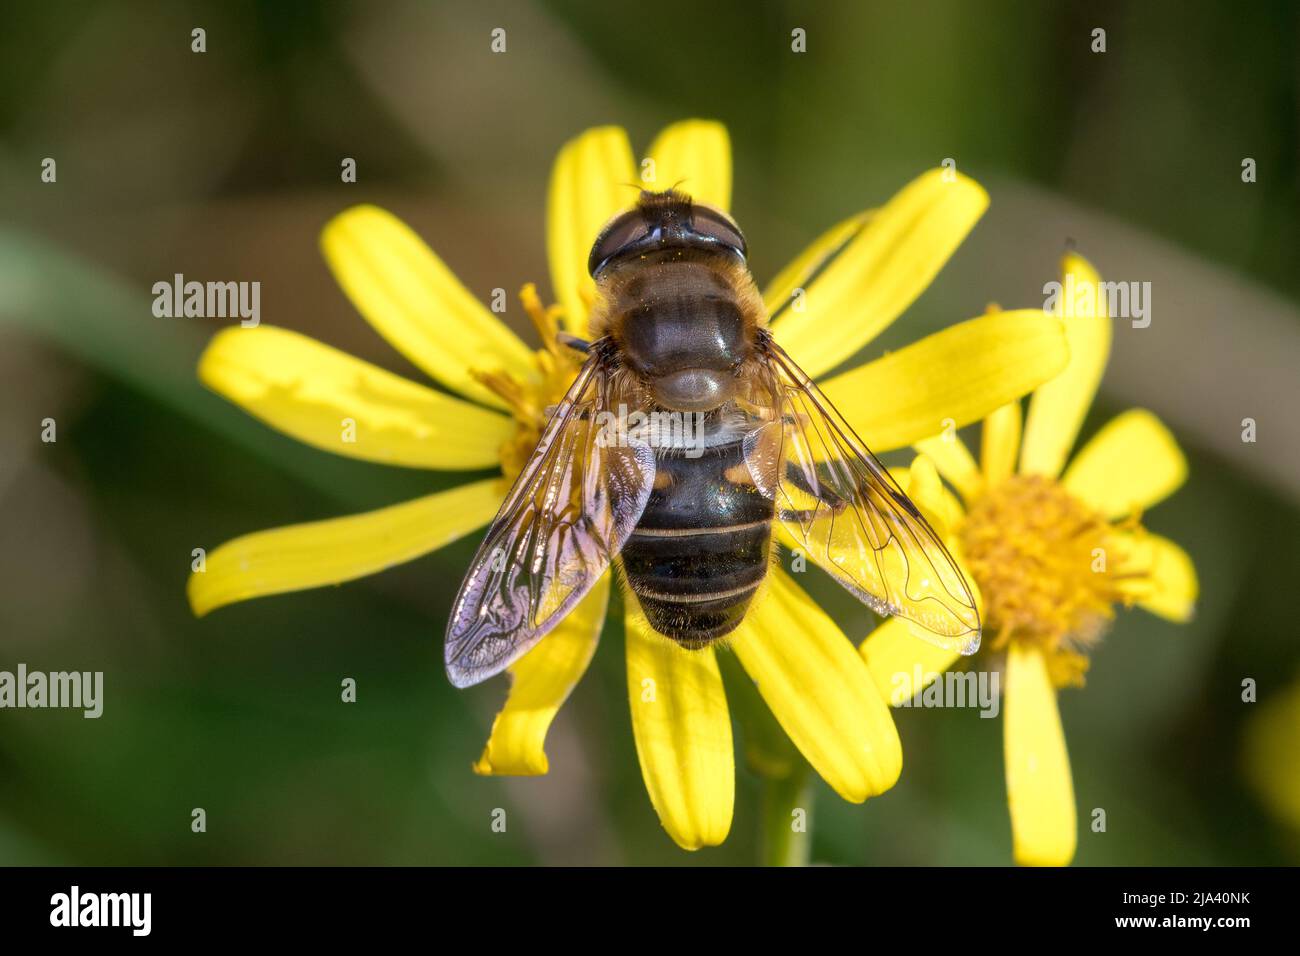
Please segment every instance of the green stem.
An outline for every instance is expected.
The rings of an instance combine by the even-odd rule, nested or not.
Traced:
[[[766,778],[763,785],[762,806],[761,860],[764,866],[806,866],[810,859],[813,790],[806,762],[798,761],[790,774],[780,778]]]

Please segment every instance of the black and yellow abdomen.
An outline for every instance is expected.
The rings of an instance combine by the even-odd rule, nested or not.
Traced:
[[[639,523],[620,554],[625,576],[651,626],[684,646],[701,647],[731,632],[739,625],[767,571],[774,506],[749,480],[740,439],[696,451],[692,458],[678,448],[659,452],[655,485]]]

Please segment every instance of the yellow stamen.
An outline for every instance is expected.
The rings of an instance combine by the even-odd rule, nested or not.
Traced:
[[[525,311],[537,330],[545,349],[552,353],[557,353],[562,347],[557,340],[563,309],[556,304],[548,308],[544,307],[536,290],[535,283],[525,283],[521,290],[520,297]]]
[[[547,409],[559,402],[574,380],[578,368],[577,353],[560,343],[558,336],[563,311],[558,305],[544,306],[533,283],[526,283],[521,290],[520,297],[525,311],[542,340],[543,348],[534,352],[534,360],[539,373],[537,384],[526,383],[503,371],[470,371],[474,378],[505,400],[519,426],[517,432],[501,448],[502,467],[507,477],[514,478],[522,470],[538,441],[547,418]]]
[[[1084,652],[1101,638],[1114,616],[1114,604],[1126,601],[1119,584],[1144,572],[1123,567],[1123,555],[1109,546],[1113,531],[1141,528],[1133,518],[1114,527],[1103,516],[1068,493],[1057,481],[1039,475],[1018,475],[1000,482],[974,503],[960,530],[963,554],[983,596],[988,628],[996,635],[989,646],[998,651],[1012,641],[1036,643],[1046,655],[1050,674],[1056,686],[1081,685],[1089,662]]]
[[[486,372],[471,368],[470,373],[474,379],[488,388],[505,400],[515,418],[522,420],[533,420],[540,412],[532,401],[526,386],[509,374],[501,371]]]

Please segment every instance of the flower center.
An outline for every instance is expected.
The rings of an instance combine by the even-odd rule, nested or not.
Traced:
[[[560,401],[574,380],[580,365],[579,353],[559,341],[561,309],[558,305],[544,307],[532,282],[521,289],[520,297],[524,308],[542,338],[543,348],[534,353],[538,376],[526,382],[504,371],[483,372],[478,370],[472,372],[475,378],[502,398],[508,406],[518,426],[514,435],[504,443],[500,451],[502,470],[508,481],[513,482],[524,468],[540,437],[547,420],[549,408]]]
[[[960,529],[963,554],[982,594],[987,627],[995,635],[990,648],[1000,651],[1012,640],[1037,644],[1045,654],[1052,678],[1057,687],[1082,684],[1089,662],[1084,652],[1099,640],[1113,619],[1115,602],[1128,600],[1120,582],[1135,576],[1107,563],[1124,563],[1119,548],[1108,548],[1113,539],[1112,527],[1105,517],[1066,491],[1057,481],[1042,476],[1015,475],[997,484],[973,504]]]

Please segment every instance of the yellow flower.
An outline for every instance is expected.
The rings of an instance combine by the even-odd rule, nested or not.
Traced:
[[[373,512],[249,534],[217,547],[187,587],[196,615],[248,598],[354,580],[430,552],[487,524],[538,438],[545,410],[570,384],[577,366],[556,338],[561,327],[582,336],[594,290],[584,264],[601,225],[632,202],[638,167],[622,128],[591,128],[562,147],[551,175],[547,233],[555,306],[545,309],[529,285],[523,303],[543,342],[534,353],[471,294],[411,230],[384,210],[364,205],[345,211],[327,225],[321,241],[328,265],[357,309],[389,342],[455,397],[406,380],[294,332],[268,327],[228,329],[216,336],[198,363],[201,381],[270,425],[304,442],[344,455],[401,466],[449,471],[500,466],[504,474]],[[983,212],[988,198],[976,182],[934,171],[919,177],[878,211],[856,215],[831,229],[776,277],[764,296],[772,309],[798,288],[809,291],[772,326],[783,345],[812,376],[828,372],[854,355],[922,292]],[[901,770],[901,752],[892,719],[863,662],[839,628],[778,568],[769,588],[729,644],[785,730],[814,768],[847,800],[859,801],[890,788]],[[825,382],[825,390],[875,450],[903,447],[940,429],[945,418],[968,424],[1036,386],[1061,370],[1068,352],[1060,325],[1037,309],[976,318]],[[734,787],[732,728],[714,649],[686,651],[627,619],[627,675],[637,753],[652,802],[671,838],[687,849],[720,843],[730,828]],[[585,671],[602,629],[610,591],[608,574],[568,618],[511,668],[510,693],[475,769],[480,773],[541,774],[549,769],[543,743],[551,720]],[[728,209],[732,163],[726,129],[715,122],[689,120],[666,128],[652,145],[641,169],[663,188],[680,182],[696,199]]]
[[[1295,832],[1300,834],[1300,755],[1297,751],[1296,736],[1300,723],[1300,681],[1293,681],[1287,686],[1270,691],[1267,699],[1251,706],[1253,711],[1245,726],[1243,741],[1243,768],[1246,778],[1262,803],[1276,819]]]
[[[1173,437],[1150,411],[1129,410],[1107,424],[1065,465],[1108,360],[1112,331],[1097,273],[1083,258],[1066,255],[1062,287],[1075,298],[1059,305],[1072,353],[1066,371],[1034,392],[1023,427],[1019,402],[1008,403],[984,420],[979,464],[956,433],[925,439],[904,485],[922,510],[929,513],[978,586],[985,631],[984,653],[1002,663],[1006,777],[1016,862],[1029,865],[1065,865],[1076,849],[1076,813],[1070,767],[1057,704],[1058,688],[1082,685],[1089,661],[1086,655],[1113,621],[1115,604],[1137,604],[1171,621],[1189,620],[1199,590],[1192,561],[1178,545],[1141,527],[1141,512],[1174,492],[1186,480],[1186,462]],[[879,685],[894,695],[894,704],[908,699],[954,663],[956,655],[918,641],[895,619],[875,630],[859,648]],[[941,485],[939,472],[959,491],[962,503]]]

